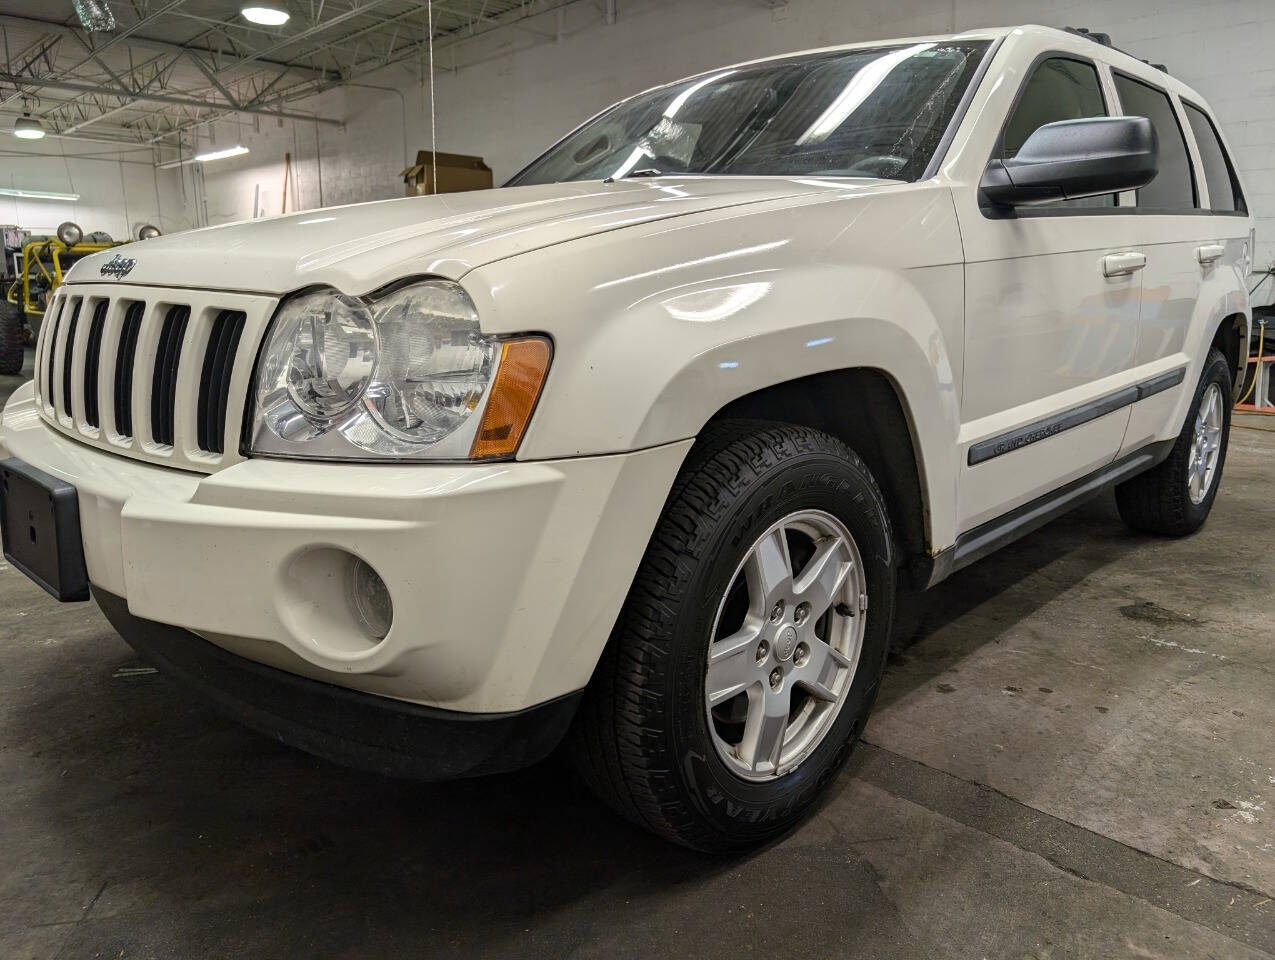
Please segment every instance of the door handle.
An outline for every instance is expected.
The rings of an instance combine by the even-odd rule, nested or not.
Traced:
[[[1145,255],[1138,252],[1131,251],[1106,255],[1102,262],[1104,276],[1109,278],[1130,275],[1146,266],[1147,259]]]
[[[1201,265],[1206,265],[1214,262],[1220,259],[1225,253],[1225,246],[1221,244],[1207,244],[1196,248],[1196,254],[1198,261]]]

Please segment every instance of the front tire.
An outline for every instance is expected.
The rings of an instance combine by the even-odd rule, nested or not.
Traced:
[[[1220,351],[1211,349],[1182,429],[1168,458],[1156,467],[1116,486],[1116,501],[1122,520],[1134,531],[1152,535],[1180,537],[1197,531],[1208,516],[1220,486],[1229,438],[1232,388],[1231,366]]]
[[[23,367],[25,342],[24,329],[24,315],[22,307],[5,300],[0,300],[0,375],[15,375],[20,373]]]
[[[744,421],[712,425],[696,444],[675,484],[575,722],[571,751],[586,781],[605,801],[634,822],[682,845],[713,852],[766,841],[800,821],[845,763],[871,709],[883,673],[892,625],[896,575],[890,524],[881,491],[861,459],[837,439],[805,427]]]

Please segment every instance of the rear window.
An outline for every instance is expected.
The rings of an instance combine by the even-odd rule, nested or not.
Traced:
[[[1209,195],[1210,209],[1217,212],[1246,212],[1233,167],[1212,121],[1202,110],[1184,101],[1184,108],[1195,138],[1202,162],[1204,176]]]
[[[1137,206],[1162,211],[1194,210],[1197,204],[1193,174],[1184,136],[1168,94],[1162,90],[1123,74],[1115,73],[1115,82],[1124,116],[1144,116],[1153,124],[1159,139],[1159,172],[1149,185],[1137,191]]]

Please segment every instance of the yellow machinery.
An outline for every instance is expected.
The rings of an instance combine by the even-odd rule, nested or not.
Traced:
[[[81,228],[69,220],[58,227],[56,236],[29,239],[23,244],[19,274],[5,291],[5,299],[0,302],[0,376],[20,374],[25,363],[25,345],[35,341],[46,309],[53,294],[63,281],[65,273],[75,261],[85,256],[122,245],[105,234],[90,234],[87,243]],[[158,229],[148,223],[138,231],[138,240],[160,235]]]
[[[20,274],[6,291],[6,299],[11,303],[19,305],[34,334],[38,333],[39,324],[52,294],[62,282],[65,271],[79,258],[118,246],[120,242],[98,243],[81,242],[70,245],[55,237],[29,240],[23,247]]]

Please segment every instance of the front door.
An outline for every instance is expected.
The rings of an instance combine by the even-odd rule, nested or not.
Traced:
[[[1139,226],[1132,210],[1123,215],[1114,195],[1005,212],[980,206],[976,197],[956,198],[966,260],[965,360],[962,386],[961,475],[957,485],[961,533],[1112,462],[1120,447],[1131,412],[1125,395],[1131,389],[1145,256],[1139,245]],[[1036,128],[1053,121],[1110,115],[1110,78],[1093,62],[1071,53],[1041,57],[1024,81],[988,159],[1012,157]]]

